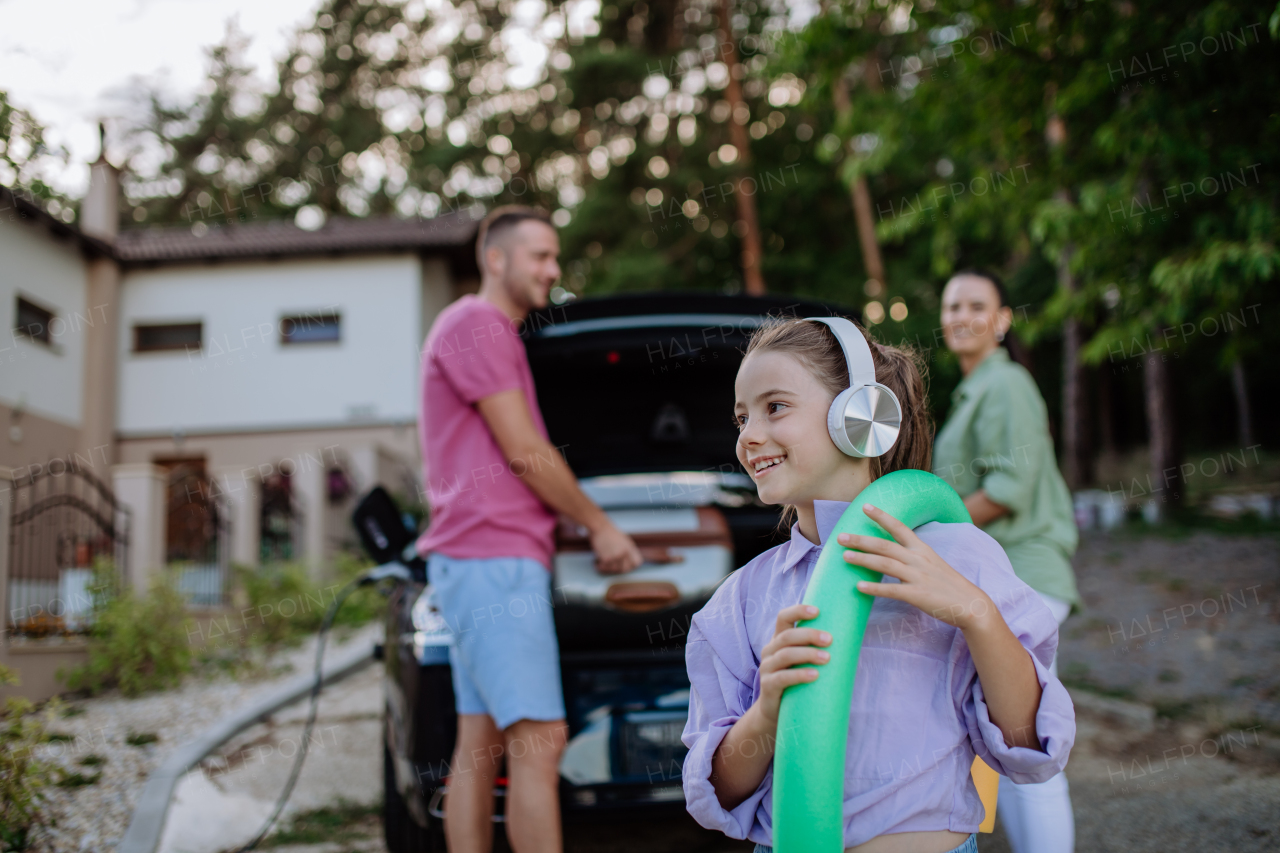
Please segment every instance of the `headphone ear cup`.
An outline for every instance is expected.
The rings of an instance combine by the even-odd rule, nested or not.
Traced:
[[[902,412],[900,403],[891,389],[877,383],[845,389],[834,399],[828,413],[828,430],[833,441],[842,452],[854,458],[879,457],[888,452],[897,440],[901,426]]]
[[[830,438],[840,451],[847,455],[855,457],[861,457],[847,435],[844,423],[844,414],[849,400],[857,388],[848,388],[838,394],[833,400],[828,412],[827,425]]]

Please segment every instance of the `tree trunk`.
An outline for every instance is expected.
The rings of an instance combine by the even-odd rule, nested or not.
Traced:
[[[865,175],[859,174],[851,189],[851,199],[867,277],[885,285],[885,275],[881,255],[875,233],[872,215],[872,203]],[[851,105],[847,82],[841,75],[835,82],[833,94],[839,122],[843,122],[851,110]]]
[[[1076,490],[1088,485],[1092,480],[1088,410],[1086,391],[1086,373],[1079,354],[1084,340],[1081,320],[1069,316],[1064,322],[1063,335],[1063,397],[1062,406],[1063,474],[1069,489]],[[1069,268],[1071,258],[1074,254],[1074,247],[1070,243],[1064,249],[1057,269],[1059,285],[1070,294],[1075,294],[1077,284]]]
[[[1176,424],[1172,396],[1172,387],[1169,366],[1162,354],[1154,352],[1146,356],[1144,368],[1144,391],[1150,455],[1150,467],[1153,497],[1156,502],[1156,517],[1162,520],[1167,517],[1167,510],[1181,502],[1183,489],[1176,446]]]
[[[647,25],[645,34],[648,51],[652,54],[661,55],[678,51],[681,46],[681,37],[683,28],[682,7],[680,0],[650,0]]]
[[[1100,451],[1107,456],[1114,456],[1117,444],[1113,396],[1114,392],[1114,379],[1110,369],[1100,370],[1095,373],[1097,381],[1096,396],[1100,441]]]
[[[730,138],[738,153],[736,187],[738,221],[742,223],[742,261],[745,292],[749,295],[763,295],[767,292],[761,272],[762,242],[754,196],[756,187],[749,174],[751,159],[748,134],[746,125],[749,120],[749,109],[742,94],[740,78],[742,71],[733,37],[730,0],[719,0],[717,7],[720,26],[724,34],[724,41],[721,47],[721,58],[728,65],[730,73],[725,95],[731,109],[729,122]],[[751,179],[750,193],[746,192]]]
[[[1250,404],[1248,396],[1246,378],[1242,361],[1238,358],[1232,363],[1232,385],[1236,403],[1238,436],[1241,448],[1246,449],[1254,446],[1254,434]]]

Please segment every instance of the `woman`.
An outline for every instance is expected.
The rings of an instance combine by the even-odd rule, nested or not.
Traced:
[[[1044,402],[1027,368],[1010,356],[1015,346],[1010,334],[1013,316],[1003,285],[995,275],[971,269],[954,275],[943,290],[941,323],[946,345],[957,356],[964,378],[953,393],[951,413],[935,440],[934,471],[953,485],[963,499],[974,522],[1002,545],[1017,576],[1039,594],[1060,624],[1080,604],[1070,560],[1078,541],[1070,494],[1057,468]],[[1074,841],[1074,827],[1066,776],[1060,773],[1043,783],[1018,785],[1001,776],[997,813],[1014,853],[1071,853]],[[1056,653],[1050,671],[1056,675]]]

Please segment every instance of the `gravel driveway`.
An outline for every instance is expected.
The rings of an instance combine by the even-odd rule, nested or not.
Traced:
[[[1067,772],[1076,816],[1078,851],[1129,853],[1184,851],[1280,851],[1280,540],[1273,536],[1232,537],[1202,532],[1180,537],[1122,533],[1085,535],[1074,563],[1086,607],[1063,625],[1059,666],[1077,704],[1078,735]],[[136,700],[106,699],[81,703],[87,712],[56,726],[77,739],[62,745],[67,767],[90,753],[107,757],[100,783],[76,789],[54,789],[58,827],[42,836],[37,851],[110,850],[122,832],[135,795],[163,752],[277,682],[190,684],[181,691]],[[301,702],[242,735],[182,781],[166,833],[165,853],[212,853],[251,835],[268,812],[290,768],[306,706]],[[380,671],[376,666],[327,689],[307,765],[291,806],[292,813],[337,804],[374,807],[381,796],[379,735]],[[566,849],[575,853],[749,852],[751,846],[701,831],[689,819],[566,827]],[[382,850],[376,817],[366,808],[347,841],[275,847],[280,853],[338,853]],[[978,837],[982,852],[1001,853],[1009,849],[997,823],[997,833]],[[124,742],[129,731],[158,733],[159,743],[134,748]],[[305,648],[293,654],[306,667]]]
[[[114,694],[70,703],[76,715],[57,719],[49,730],[70,739],[44,745],[44,754],[68,772],[79,773],[88,784],[75,787],[49,787],[46,813],[50,823],[34,832],[32,853],[60,853],[112,851],[123,835],[147,777],[173,749],[199,735],[241,707],[269,693],[298,672],[309,672],[314,662],[314,639],[278,655],[269,664],[276,677],[243,682],[224,677],[211,680],[189,679],[180,689],[129,699]],[[373,622],[342,642],[330,641],[330,654],[352,643],[366,643],[382,634],[382,624]]]

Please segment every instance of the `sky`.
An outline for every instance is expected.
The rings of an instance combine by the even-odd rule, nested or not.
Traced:
[[[70,150],[72,167],[54,181],[58,189],[74,197],[83,196],[88,180],[87,163],[98,157],[98,118],[120,114],[124,102],[111,96],[137,77],[160,81],[172,94],[193,94],[204,78],[207,58],[203,49],[220,41],[230,18],[237,18],[240,29],[252,38],[248,58],[264,81],[275,81],[275,58],[283,53],[292,29],[309,21],[320,0],[46,0],[0,0],[0,89],[8,92],[11,103],[32,113],[47,129],[49,140]]]
[[[107,119],[109,159],[120,165],[120,151],[112,157],[112,118],[127,114],[131,104],[124,94],[139,79],[159,88],[177,102],[189,101],[204,81],[207,68],[206,49],[222,40],[231,19],[251,40],[246,58],[263,82],[262,91],[275,91],[277,84],[277,60],[285,55],[292,31],[311,22],[322,0],[9,0],[0,0],[0,90],[8,93],[10,103],[29,112],[46,128],[48,141],[70,151],[70,166],[59,174],[44,176],[57,190],[75,199],[83,196],[88,184],[88,164],[99,157],[98,121]],[[517,1],[509,28],[509,59],[537,78],[547,53],[540,44],[554,39],[555,33],[542,32],[546,7],[542,0]],[[567,0],[564,5],[570,31],[581,29],[599,13],[600,0]],[[792,26],[800,26],[818,9],[813,0],[788,0]],[[448,0],[424,0],[428,10]]]

